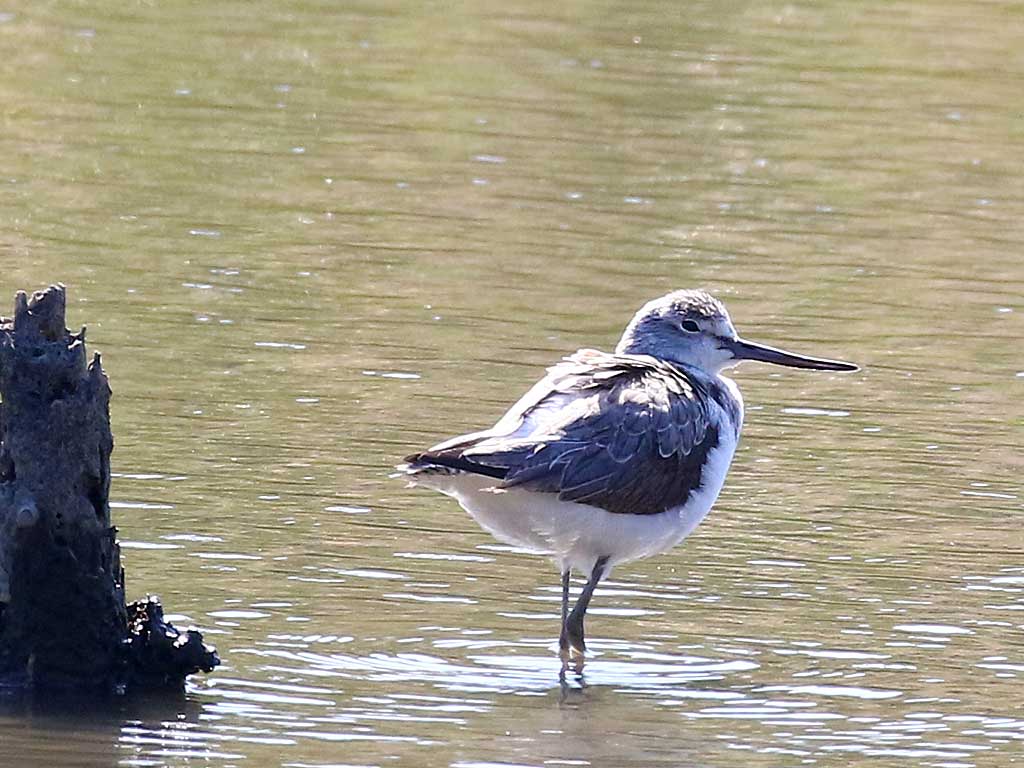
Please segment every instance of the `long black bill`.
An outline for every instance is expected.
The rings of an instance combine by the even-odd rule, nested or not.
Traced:
[[[855,371],[859,369],[857,365],[841,361],[810,357],[791,353],[766,345],[759,344],[740,339],[736,339],[728,343],[731,350],[737,360],[753,360],[785,366],[806,369],[841,371]]]

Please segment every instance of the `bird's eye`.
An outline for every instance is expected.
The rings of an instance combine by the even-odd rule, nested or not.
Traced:
[[[682,329],[687,332],[692,333],[696,333],[700,331],[700,327],[695,321],[687,319],[688,320],[682,320],[680,324]]]

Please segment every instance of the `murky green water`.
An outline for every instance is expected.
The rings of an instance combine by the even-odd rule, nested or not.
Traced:
[[[0,300],[59,279],[70,286],[70,323],[87,323],[114,385],[115,494],[131,594],[159,593],[179,622],[199,624],[226,661],[214,675],[194,679],[181,702],[131,702],[104,714],[9,708],[0,717],[3,752],[23,765],[544,766],[1006,766],[1024,758],[1024,621],[1022,438],[1024,434],[1024,179],[1021,174],[1024,14],[1015,3],[595,3],[357,4],[281,2],[0,4]],[[749,405],[744,441],[716,510],[682,549],[619,569],[597,594],[588,627],[593,655],[583,684],[557,684],[557,575],[548,563],[499,547],[449,500],[387,478],[393,462],[438,438],[491,423],[552,361],[581,345],[611,347],[631,313],[648,298],[687,285],[717,290],[749,337],[861,362],[861,374],[836,376],[750,366],[737,375]]]

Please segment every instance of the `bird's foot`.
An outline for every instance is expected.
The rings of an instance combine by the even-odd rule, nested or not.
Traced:
[[[582,675],[585,663],[585,654],[581,651],[576,651],[571,656],[569,665],[566,666],[572,666],[572,671],[577,675]]]
[[[577,674],[582,673],[585,659],[586,646],[584,636],[582,622],[573,622],[571,615],[568,621],[563,625],[559,640],[560,658],[562,662],[562,670],[563,674],[571,669]]]
[[[574,648],[560,649],[561,669],[560,677],[563,678],[570,673],[580,676],[583,672],[585,661],[585,654]]]

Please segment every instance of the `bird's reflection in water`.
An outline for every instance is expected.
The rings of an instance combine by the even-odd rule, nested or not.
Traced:
[[[686,738],[687,723],[676,709],[656,700],[640,698],[616,685],[603,684],[590,681],[587,674],[575,675],[561,676],[559,685],[545,697],[545,705],[522,709],[515,723],[506,728],[510,744],[527,742],[529,755],[543,755],[546,764],[589,766],[650,766],[653,762],[676,766],[706,765],[712,754],[698,737]],[[503,743],[498,743],[487,757],[502,760],[513,758]]]

